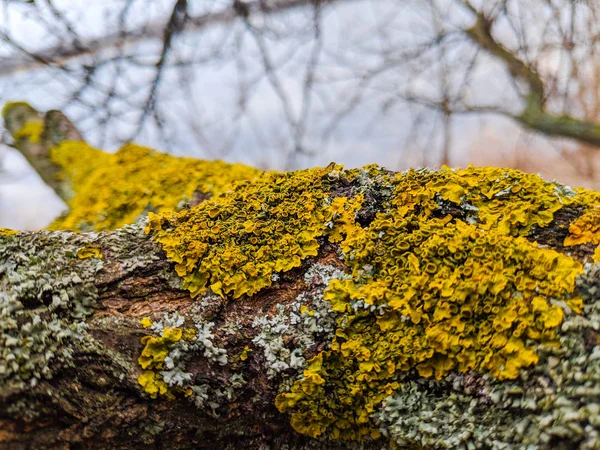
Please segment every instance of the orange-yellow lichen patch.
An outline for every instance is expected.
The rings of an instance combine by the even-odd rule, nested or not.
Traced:
[[[571,246],[585,244],[592,244],[597,246],[593,256],[593,261],[600,262],[600,227],[600,194],[586,191],[581,191],[579,196],[585,200],[580,203],[585,207],[584,214],[569,225],[569,234],[564,241],[564,246]]]
[[[177,342],[181,340],[183,336],[183,332],[181,328],[165,328],[161,337],[145,336],[141,339],[142,344],[144,344],[144,348],[138,359],[138,362],[143,369],[162,369],[164,366],[164,361],[168,354],[171,347]]]
[[[44,131],[44,126],[40,119],[40,121],[31,121],[27,122],[15,133],[14,138],[18,140],[21,139],[28,139],[32,143],[39,143],[41,139],[42,132]]]
[[[167,367],[166,360],[172,348],[179,342],[183,340],[189,342],[195,338],[196,334],[196,330],[192,328],[183,329],[178,327],[171,328],[167,327],[161,330],[161,336],[155,336],[149,335],[142,337],[141,342],[144,347],[138,359],[139,366],[145,371],[138,377],[138,382],[143,388],[153,399],[163,395],[169,398],[174,398],[174,393],[183,391],[186,396],[189,395],[183,388],[177,387],[171,387],[164,381],[162,373]],[[148,328],[152,326],[152,320],[146,317],[141,320],[141,324],[144,328]]]
[[[7,228],[0,228],[0,235],[5,236],[11,236],[19,234],[19,231]]]
[[[61,177],[70,184],[72,195],[69,205],[70,210],[67,215],[58,219],[51,225],[51,229],[94,230],[111,230],[135,221],[141,214],[150,211],[159,212],[177,210],[182,202],[191,200],[196,193],[206,196],[221,194],[234,181],[254,178],[261,171],[239,164],[229,164],[219,161],[205,161],[162,154],[152,149],[131,144],[127,144],[114,154],[109,154],[93,148],[83,142],[67,141],[51,149],[51,159],[62,168]]]
[[[581,312],[582,300],[574,295],[575,280],[582,271],[580,262],[530,241],[532,232],[552,224],[555,213],[565,206],[591,204],[584,191],[576,192],[519,171],[488,168],[437,171],[413,170],[382,180],[380,169],[344,172],[339,166],[286,173],[267,173],[252,182],[236,184],[230,192],[184,212],[151,214],[147,230],[160,243],[193,297],[208,289],[222,296],[252,295],[270,284],[274,274],[298,267],[304,258],[315,256],[322,241],[339,242],[352,278],[332,280],[323,296],[341,316],[331,347],[314,357],[290,390],[276,397],[278,410],[290,413],[292,426],[299,432],[315,437],[327,432],[332,438],[358,439],[379,434],[370,417],[380,403],[397,390],[403,374],[441,378],[452,372],[478,371],[500,379],[515,379],[522,370],[538,363],[538,347],[557,344],[557,332],[567,312]],[[374,210],[364,199],[375,198],[369,189],[383,189],[387,192]],[[365,213],[370,219],[359,223]],[[379,185],[370,183],[377,176]]]
[[[92,257],[100,259],[104,258],[103,257],[102,253],[100,248],[93,246],[87,246],[80,248],[77,252],[77,257],[80,259],[92,258]]]
[[[5,118],[9,111],[14,108],[21,107],[32,108],[30,104],[26,102],[20,101],[11,101],[13,102],[9,102],[5,103],[1,111],[1,115],[4,119]]]
[[[240,360],[243,361],[247,360],[250,354],[253,350],[253,349],[246,345],[240,354]]]
[[[356,213],[362,205],[364,198],[363,194],[358,194],[352,200],[345,197],[337,197],[332,200],[329,209],[331,216],[331,221],[327,224],[331,229],[328,234],[329,241],[334,243],[342,241],[350,234],[360,233],[362,228],[356,226]]]
[[[398,388],[398,375],[414,369],[420,376],[441,378],[452,372],[479,371],[501,379],[515,379],[522,369],[537,363],[536,345],[556,345],[557,330],[563,319],[564,309],[548,302],[550,298],[564,300],[574,311],[581,311],[581,300],[573,294],[576,277],[583,271],[580,263],[555,251],[541,248],[523,237],[528,235],[534,225],[542,227],[552,222],[554,212],[578,199],[562,195],[554,184],[545,182],[538,177],[514,171],[470,168],[462,171],[410,171],[397,177],[395,194],[386,213],[380,213],[369,226],[356,232],[348,231],[342,245],[354,278],[332,281],[324,295],[335,311],[343,314],[330,349],[318,355],[290,391],[279,395],[276,404],[280,411],[291,413],[291,423],[297,431],[316,437],[326,431],[334,438],[357,439],[378,434],[369,417],[379,403]],[[382,313],[360,307],[360,303],[384,308]]]
[[[158,395],[169,395],[169,387],[156,372],[150,371],[149,370],[143,372],[138,378],[138,383],[141,385],[145,392],[149,394],[151,398],[157,398]]]
[[[318,238],[330,233],[336,241],[345,236],[354,220],[354,213],[362,201],[361,195],[352,201],[342,200],[326,201],[330,188],[329,175],[337,166],[286,173],[268,172],[253,182],[237,183],[230,193],[203,203],[193,209],[171,214],[150,214],[147,232],[154,232],[154,238],[161,244],[169,259],[175,263],[175,270],[183,279],[183,285],[194,297],[209,288],[220,296],[231,295],[235,298],[245,295],[252,295],[271,284],[273,274],[287,271],[300,265],[303,259],[316,255],[319,247]]]

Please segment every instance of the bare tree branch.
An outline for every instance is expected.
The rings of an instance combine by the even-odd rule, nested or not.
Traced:
[[[569,115],[557,115],[548,112],[545,105],[546,101],[545,84],[538,72],[529,64],[525,62],[495,39],[492,34],[493,21],[488,18],[481,12],[477,11],[477,18],[474,26],[466,30],[466,34],[479,46],[503,62],[510,73],[515,79],[522,81],[528,86],[529,92],[525,99],[525,108],[520,114],[510,115],[517,121],[528,128],[536,130],[548,135],[572,138],[595,146],[600,147],[600,123],[579,119]]]

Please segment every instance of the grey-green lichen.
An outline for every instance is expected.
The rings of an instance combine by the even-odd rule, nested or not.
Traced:
[[[155,398],[162,395],[172,399],[178,394],[188,398],[195,406],[214,417],[218,416],[218,408],[234,398],[235,390],[245,383],[242,374],[232,374],[226,382],[209,381],[188,369],[191,360],[204,359],[212,372],[221,366],[226,366],[228,362],[227,350],[219,345],[213,331],[215,324],[207,321],[195,311],[185,316],[176,312],[164,314],[162,318],[153,320],[145,317],[140,324],[154,334],[148,334],[141,339],[144,346],[138,361],[144,371],[138,378],[138,382],[146,393]]]
[[[385,400],[380,410],[373,414],[380,426],[381,433],[400,445],[417,445],[430,449],[466,449],[519,450],[570,449],[592,450],[600,449],[600,305],[597,300],[600,289],[600,264],[587,264],[584,272],[577,281],[578,293],[586,300],[583,315],[568,315],[562,325],[559,346],[544,346],[539,349],[540,363],[526,370],[515,380],[499,381],[488,375],[466,374],[452,374],[441,380],[405,377],[396,392]]]
[[[316,263],[311,265],[304,275],[304,280],[307,285],[307,289],[297,296],[294,302],[287,306],[280,304],[276,305],[276,314],[269,318],[262,316],[254,320],[252,326],[259,331],[252,342],[261,349],[264,357],[264,364],[265,372],[269,378],[273,378],[278,374],[292,369],[296,372],[306,368],[307,350],[316,348],[317,344],[321,342],[330,342],[333,337],[339,315],[331,310],[331,305],[323,299],[323,293],[332,279],[349,279],[348,275],[334,267]]]
[[[43,232],[0,235],[0,389],[34,387],[42,379],[50,379],[57,368],[70,362],[74,349],[83,347],[91,343],[83,318],[90,313],[99,294],[93,280],[103,266],[101,254],[93,251],[91,255],[85,249],[94,248],[96,235],[92,234],[75,236],[58,233]]]
[[[144,217],[138,220],[134,223],[129,225],[125,225],[116,231],[107,233],[103,235],[103,245],[110,255],[112,260],[118,262],[119,266],[118,274],[122,276],[136,272],[146,270],[150,267],[155,267],[161,261],[160,252],[160,247],[143,232],[148,220]],[[182,282],[170,265],[164,265],[164,269],[160,271],[158,275],[170,287],[174,289],[181,289]]]

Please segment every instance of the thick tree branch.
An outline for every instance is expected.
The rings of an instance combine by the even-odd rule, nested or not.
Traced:
[[[20,151],[46,184],[52,188],[64,201],[68,201],[72,195],[68,187],[68,180],[60,177],[60,167],[52,159],[50,152],[52,147],[64,141],[83,141],[82,136],[76,128],[61,111],[49,111],[45,114],[41,114],[29,105],[21,102],[16,102],[11,104],[7,104],[3,110],[3,117],[6,129],[11,133],[13,140],[12,145]]]
[[[231,172],[231,166],[210,166],[202,172],[202,162],[171,157],[130,145],[113,156],[135,167],[124,177],[116,166],[90,166],[73,199],[71,217],[90,207],[83,220],[64,220],[73,227],[105,229],[149,211],[159,211],[110,233],[48,232],[20,233],[0,228],[0,449],[50,448],[313,449],[416,447],[432,450],[452,448],[596,450],[600,435],[600,333],[598,193],[573,189],[513,170],[488,168],[414,170],[397,175],[376,166],[348,171],[337,165],[288,173],[243,171],[247,180],[225,186],[210,199],[182,202],[182,191],[196,197],[199,173],[215,185],[214,171]],[[173,210],[158,209],[174,186],[176,194]],[[67,149],[87,159],[85,143],[73,143]],[[165,182],[153,190],[156,176]]]

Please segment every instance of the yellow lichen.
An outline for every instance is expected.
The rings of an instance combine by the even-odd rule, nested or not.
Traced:
[[[163,379],[160,371],[165,370],[165,360],[173,346],[183,339],[189,342],[195,338],[197,332],[192,328],[183,329],[178,327],[170,328],[166,327],[162,331],[160,336],[156,336],[148,335],[141,338],[141,343],[145,345],[138,359],[139,366],[145,371],[138,377],[138,382],[151,397],[155,398],[159,395],[174,398],[174,393],[185,391],[177,387],[173,388],[168,386]],[[146,317],[141,320],[141,325],[145,328],[152,326],[152,320]],[[185,392],[184,395],[190,395]]]
[[[131,144],[127,144],[114,154],[109,154],[93,148],[84,142],[67,141],[51,149],[51,160],[62,168],[60,175],[73,195],[69,203],[69,213],[52,224],[50,229],[91,230],[111,230],[133,222],[141,215],[149,211],[159,212],[177,210],[183,201],[190,201],[197,195],[206,197],[217,195],[228,189],[230,184],[234,181],[254,178],[261,171],[239,164],[229,164],[219,161],[205,161],[162,154],[152,149]]]
[[[138,378],[138,383],[143,387],[144,391],[148,393],[150,397],[155,399],[159,395],[169,395],[169,388],[167,384],[162,380],[158,374],[152,371],[144,371]]]
[[[273,273],[288,271],[300,265],[303,259],[317,255],[319,246],[318,238],[330,233],[336,241],[347,233],[349,222],[362,200],[360,196],[345,205],[335,199],[331,202],[326,201],[330,186],[329,173],[342,167],[332,165],[326,168],[319,168],[288,173],[269,172],[252,182],[238,183],[229,194],[205,202],[190,210],[169,214],[150,214],[147,232],[154,232],[154,238],[161,244],[169,259],[175,263],[175,270],[183,280],[183,286],[195,297],[209,288],[220,296],[230,295],[235,298],[245,295],[252,295],[271,284]]]
[[[15,132],[14,137],[16,140],[22,139],[26,139],[33,143],[39,143],[41,140],[41,136],[44,130],[44,124],[40,121],[29,121],[24,124],[19,130]]]
[[[11,236],[19,234],[19,231],[7,228],[0,228],[0,235],[5,236]]]
[[[240,360],[243,361],[247,360],[249,356],[249,354],[254,350],[252,349],[246,345],[240,355]]]
[[[410,372],[416,376],[441,378],[452,372],[478,371],[502,380],[516,378],[522,370],[538,363],[537,348],[557,344],[557,332],[566,313],[580,313],[583,301],[573,293],[576,279],[583,269],[577,260],[534,243],[532,233],[553,223],[555,213],[564,207],[591,208],[594,203],[585,191],[575,192],[515,170],[470,167],[464,170],[412,170],[389,179],[373,167],[365,171],[371,179],[378,176],[393,192],[363,224],[357,218],[364,207],[370,185],[365,174],[332,165],[327,168],[284,173],[266,173],[251,183],[237,183],[230,192],[184,212],[151,214],[147,230],[159,242],[193,297],[210,288],[214,293],[232,298],[253,294],[270,285],[273,275],[299,266],[304,258],[316,256],[322,241],[339,243],[352,278],[332,280],[323,296],[341,316],[331,347],[315,356],[288,392],[280,393],[275,402],[280,411],[290,413],[292,426],[299,432],[315,437],[327,432],[331,437],[347,439],[378,438],[378,431],[369,418],[380,403],[398,389],[401,375]],[[333,186],[344,187],[332,193]]]
[[[320,353],[289,392],[278,395],[276,404],[280,411],[291,413],[291,425],[298,431],[315,437],[327,430],[333,438],[356,439],[377,434],[377,430],[369,421],[375,407],[398,388],[397,373],[415,369],[420,376],[441,378],[451,372],[485,371],[498,379],[515,379],[522,369],[537,363],[538,358],[532,343],[554,345],[564,312],[559,306],[549,304],[547,298],[564,299],[575,311],[581,307],[581,300],[573,295],[576,276],[583,271],[580,263],[555,251],[542,248],[520,236],[527,236],[535,224],[542,227],[552,222],[554,213],[564,205],[578,201],[558,194],[554,185],[534,176],[514,171],[471,168],[456,172],[445,169],[438,172],[413,171],[397,176],[395,194],[388,211],[380,215],[365,229],[349,231],[341,245],[353,274],[353,279],[332,281],[325,295],[336,312],[344,313],[330,350]],[[351,307],[354,301],[388,308],[382,315]],[[462,206],[460,213],[440,215],[440,211],[450,211],[450,203]],[[373,267],[371,276],[364,276],[365,264]]]
[[[583,190],[579,190],[579,198],[581,198],[580,204],[585,208],[583,215],[574,221],[569,226],[569,234],[564,241],[564,246],[572,246],[586,244],[592,244],[596,246],[595,252],[592,257],[595,262],[600,262],[600,194]]]
[[[160,369],[164,368],[164,361],[168,354],[171,347],[182,338],[183,332],[181,328],[165,328],[161,337],[148,336],[144,336],[141,341],[144,347],[138,359],[138,362],[143,369]]]
[[[87,246],[80,248],[77,252],[77,257],[80,259],[85,259],[94,257],[95,258],[102,259],[103,257],[100,248],[93,246]]]
[[[21,107],[32,108],[30,104],[26,102],[20,101],[11,101],[13,102],[8,102],[4,105],[2,109],[1,114],[3,118],[6,118],[7,113],[12,109],[16,107]]]

